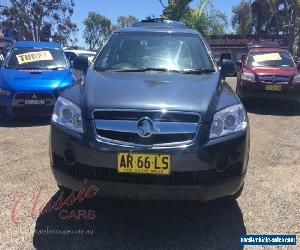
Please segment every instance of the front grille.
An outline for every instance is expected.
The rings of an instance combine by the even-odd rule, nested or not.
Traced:
[[[78,163],[72,166],[68,165],[64,158],[54,154],[53,157],[54,162],[54,166],[56,169],[65,171],[77,178],[83,179],[112,182],[127,183],[139,184],[158,185],[207,185],[223,181],[227,179],[233,177],[242,175],[242,164],[238,163],[230,165],[228,169],[221,173],[213,169],[203,171],[191,172],[172,172],[171,175],[166,175],[162,176],[156,175],[132,174],[119,174],[116,169],[98,167],[94,167]]]
[[[180,142],[189,141],[193,140],[194,136],[194,134],[193,133],[183,134],[174,134],[170,136],[169,134],[155,134],[148,138],[142,138],[136,133],[128,133],[113,131],[105,131],[97,130],[98,134],[102,137],[109,138],[113,140],[120,141],[137,144],[151,145],[164,144],[169,144],[175,142]]]
[[[50,115],[53,111],[53,110],[55,103],[55,98],[53,94],[51,93],[40,93],[32,92],[30,93],[17,93],[14,98],[12,106],[13,114],[17,116],[30,115]],[[26,105],[24,100],[44,100],[45,104]]]
[[[36,99],[53,99],[53,94],[49,93],[39,93],[31,92],[29,93],[18,93],[15,95],[15,99],[19,99],[23,100],[32,99],[33,94],[34,95],[38,98]]]
[[[275,84],[288,84],[288,83],[290,79],[290,77],[286,76],[259,76],[258,78],[261,83],[272,84],[272,83]]]
[[[93,112],[93,115],[97,137],[102,141],[117,143],[117,144],[151,146],[172,146],[192,143],[197,134],[198,128],[200,128],[200,115],[196,113],[188,112],[158,111],[147,111],[143,110],[139,111],[133,110],[98,110]],[[143,136],[137,131],[141,120],[144,119],[150,121],[151,132],[149,136]]]
[[[198,123],[200,122],[200,118],[198,114],[186,112],[173,112],[151,111],[153,110],[147,111],[142,111],[114,110],[96,110],[93,114],[95,120],[138,120],[142,118],[143,117],[148,117],[152,119],[153,120],[164,122],[170,121],[175,122],[183,122]]]

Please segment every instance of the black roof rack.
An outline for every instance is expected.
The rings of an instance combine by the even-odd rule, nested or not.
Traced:
[[[187,29],[188,27],[182,23],[180,22],[172,21],[162,17],[163,18],[153,18],[142,20],[132,25],[134,27],[145,27],[162,28],[164,27],[169,28],[176,28]]]
[[[63,48],[66,50],[81,50],[85,48],[81,47],[74,45],[76,46],[67,46]]]
[[[167,19],[163,17],[159,17],[161,18],[150,18],[143,20],[141,20],[142,23],[146,23],[161,22],[168,20]]]

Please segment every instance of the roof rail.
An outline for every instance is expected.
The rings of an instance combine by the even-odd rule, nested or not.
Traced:
[[[159,18],[150,18],[142,20],[141,21],[142,23],[146,23],[161,22],[168,20],[167,19],[163,17]]]
[[[78,50],[82,49],[78,46],[67,46],[62,48],[65,50]]]
[[[184,24],[180,22],[174,21],[169,20],[165,18],[154,18],[150,19],[142,20],[141,21],[136,23],[131,26],[136,27],[143,27],[162,28],[170,28],[177,29],[175,28],[187,29],[188,27]]]

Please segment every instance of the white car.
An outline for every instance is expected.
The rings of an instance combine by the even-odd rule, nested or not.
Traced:
[[[83,56],[87,56],[89,61],[91,62],[96,54],[96,52],[89,51],[85,50],[64,50],[66,56],[72,64],[75,58],[77,58],[77,57],[82,55]]]

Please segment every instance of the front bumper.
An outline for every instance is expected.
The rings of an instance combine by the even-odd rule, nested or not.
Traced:
[[[51,167],[56,180],[58,184],[72,190],[79,190],[83,187],[91,183],[99,187],[98,195],[105,197],[110,197],[130,199],[142,199],[149,200],[153,199],[166,200],[198,200],[205,201],[235,194],[240,188],[244,182],[244,178],[246,173],[249,153],[249,134],[248,130],[243,132],[206,142],[204,145],[200,143],[183,148],[147,149],[127,149],[120,146],[113,146],[97,141],[94,136],[81,135],[55,124],[51,124],[50,145],[50,151]],[[117,153],[128,151],[167,154],[171,154],[171,175],[167,176],[139,175],[123,174],[117,173]],[[219,157],[225,154],[228,156],[227,168],[222,171],[216,171],[220,165]],[[74,157],[74,162],[70,165],[66,155],[71,152]]]
[[[241,81],[241,83],[237,85],[238,89],[238,93],[241,98],[249,98],[270,99],[274,99],[292,101],[300,101],[300,85],[298,84],[290,84],[292,83],[281,85],[282,89],[283,90],[279,92],[275,91],[266,91],[265,88],[266,84],[256,83],[250,83],[243,81]]]
[[[57,96],[57,94],[50,92],[31,91],[29,92],[15,93],[9,96],[0,96],[0,117],[9,117],[16,116],[14,117],[33,116],[49,116],[52,114],[54,106]],[[41,95],[43,100],[45,100],[45,104],[41,105],[25,105],[24,103],[25,99],[32,99],[33,94],[37,95],[37,96]],[[19,97],[22,95],[28,95],[28,97]]]
[[[12,114],[13,113],[12,108],[13,96],[0,96],[0,117],[10,117]]]

